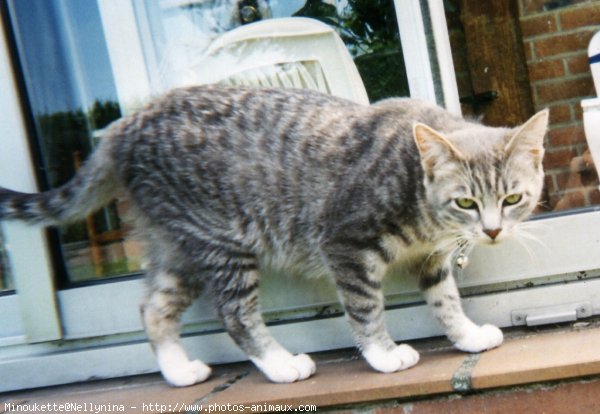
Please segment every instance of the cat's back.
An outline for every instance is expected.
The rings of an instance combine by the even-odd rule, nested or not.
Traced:
[[[112,134],[124,137],[117,145],[125,152],[138,151],[145,147],[152,147],[154,151],[171,150],[188,151],[192,154],[218,157],[223,156],[268,157],[281,152],[284,145],[288,150],[296,144],[305,146],[306,153],[312,145],[307,139],[326,144],[342,135],[348,135],[348,128],[354,118],[358,117],[369,108],[343,99],[307,90],[285,89],[265,89],[213,86],[196,86],[174,90],[152,102],[139,112],[121,121]]]
[[[149,182],[149,176],[166,175],[189,180],[194,178],[220,180],[227,185],[280,195],[283,191],[290,193],[301,188],[309,188],[315,197],[324,196],[341,178],[349,174],[360,176],[383,156],[388,162],[382,164],[391,167],[399,162],[403,169],[418,172],[418,158],[412,135],[412,124],[425,116],[432,117],[432,107],[409,99],[391,99],[375,105],[362,105],[343,99],[308,90],[264,89],[211,86],[197,86],[174,90],[149,104],[145,109],[119,122],[109,135],[114,138],[113,153],[127,188],[136,185],[135,181]]]
[[[279,126],[289,131],[287,139],[294,139],[293,132],[313,129],[343,117],[352,117],[368,107],[343,99],[309,90],[297,89],[229,87],[209,85],[176,89],[153,104],[151,110],[158,113],[168,113],[173,117],[172,121],[176,123],[185,122],[190,129],[211,132],[221,129],[233,133],[237,131],[248,137],[256,135],[268,130],[271,136],[278,135],[270,128]]]
[[[288,205],[292,203],[306,204],[307,199],[323,197],[344,171],[347,158],[342,155],[351,151],[356,142],[356,126],[369,116],[370,107],[357,104],[347,100],[305,90],[236,88],[215,86],[199,86],[177,89],[154,101],[138,112],[120,121],[109,130],[113,156],[118,169],[118,176],[123,185],[142,200],[142,188],[167,184],[180,200],[190,200],[184,192],[202,195],[204,204],[209,197],[221,200],[234,196],[245,205],[255,203]]]

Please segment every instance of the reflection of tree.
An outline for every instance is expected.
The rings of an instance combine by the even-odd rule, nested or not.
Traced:
[[[404,96],[409,94],[396,17],[394,4],[392,0],[348,0],[348,5],[340,15],[336,7],[321,0],[307,0],[304,6],[293,15],[315,18],[335,28],[353,56],[369,95],[370,100],[374,101],[391,96]]]
[[[78,159],[85,159],[92,150],[93,141],[92,137],[93,131],[103,128],[121,116],[118,103],[108,101],[95,101],[87,112],[82,110],[64,111],[38,115],[36,119],[38,131],[43,150],[47,177],[50,187],[57,187],[68,181],[75,173],[77,166]],[[84,225],[74,224],[63,228],[63,234],[66,241],[85,240],[87,236]],[[100,229],[106,225],[102,217],[97,220]]]
[[[348,0],[348,4],[342,15],[338,14],[336,7],[321,0],[307,0],[304,6],[293,15],[298,16],[312,17],[336,28],[338,32],[354,56],[358,56],[365,53],[394,50],[399,50],[400,44],[394,5],[391,0]]]
[[[37,119],[38,132],[41,139],[47,165],[47,172],[50,185],[54,188],[64,183],[74,175],[75,169],[74,154],[79,154],[83,157],[90,153],[92,144],[91,135],[93,130],[101,129],[120,116],[120,111],[117,103],[108,101],[95,101],[88,113],[82,110],[57,112],[39,115]]]
[[[336,7],[321,0],[306,0],[305,5],[293,14],[293,16],[302,17],[310,17],[321,21],[331,26],[338,27],[340,26]]]
[[[119,105],[117,102],[109,101],[95,101],[88,115],[95,129],[101,129],[107,126],[112,122],[117,119],[121,116]]]

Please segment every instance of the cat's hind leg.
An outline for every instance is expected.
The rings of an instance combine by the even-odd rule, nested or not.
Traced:
[[[290,383],[308,378],[315,372],[316,366],[310,357],[305,354],[293,355],[283,347],[272,337],[263,321],[259,304],[258,271],[256,262],[252,255],[237,254],[236,257],[229,257],[223,261],[221,266],[215,268],[214,288],[218,311],[228,332],[232,338],[269,380],[279,383]]]
[[[180,342],[180,318],[182,313],[196,297],[200,290],[198,286],[190,286],[183,283],[184,279],[164,270],[150,270],[148,276],[148,287],[147,294],[140,308],[145,329],[156,356],[159,367],[164,378],[169,384],[179,387],[192,385],[206,380],[211,375],[211,368],[199,360],[190,360]]]

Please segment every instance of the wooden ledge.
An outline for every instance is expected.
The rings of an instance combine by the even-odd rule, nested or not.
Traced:
[[[142,413],[197,412],[202,407],[203,412],[226,412],[236,408],[240,412],[262,412],[270,408],[282,411],[288,406],[310,410],[315,406],[320,410],[335,407],[378,402],[420,400],[428,396],[479,391],[511,386],[600,375],[600,327],[596,324],[590,324],[580,329],[577,324],[556,330],[523,335],[511,335],[500,348],[480,354],[466,354],[451,349],[446,341],[432,341],[443,346],[432,346],[431,342],[423,341],[413,344],[421,353],[421,361],[414,368],[394,374],[382,374],[374,372],[353,352],[345,351],[315,355],[318,366],[317,374],[308,380],[293,384],[270,384],[250,363],[234,364],[216,367],[212,378],[208,382],[187,388],[175,389],[168,387],[157,374],[63,386],[14,393],[0,394],[0,413],[8,413],[18,404],[31,406],[35,404],[87,404],[87,410],[112,407],[112,412]]]

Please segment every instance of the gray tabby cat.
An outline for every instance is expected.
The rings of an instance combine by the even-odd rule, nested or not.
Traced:
[[[172,385],[185,386],[206,380],[211,369],[200,360],[190,361],[179,342],[180,314],[205,287],[212,291],[218,313],[231,337],[266,376],[274,382],[291,382],[308,378],[316,369],[310,356],[289,354],[269,333],[260,315],[258,290],[261,267],[272,264],[300,265],[332,275],[354,336],[367,362],[379,372],[394,372],[416,365],[420,356],[410,345],[396,345],[385,328],[382,280],[389,265],[402,260],[410,266],[432,310],[458,350],[480,352],[502,344],[502,331],[491,325],[478,326],[464,315],[452,272],[456,256],[474,242],[495,243],[507,237],[535,206],[542,190],[543,141],[549,114],[543,110],[518,129],[490,128],[455,117],[439,107],[411,99],[389,99],[368,107],[310,91],[208,87],[177,89],[109,127],[97,150],[73,179],[63,187],[32,195],[0,189],[0,219],[18,219],[47,226],[78,220],[121,195],[129,199],[136,226],[146,244],[148,291],[141,308],[144,324],[164,378]]]

